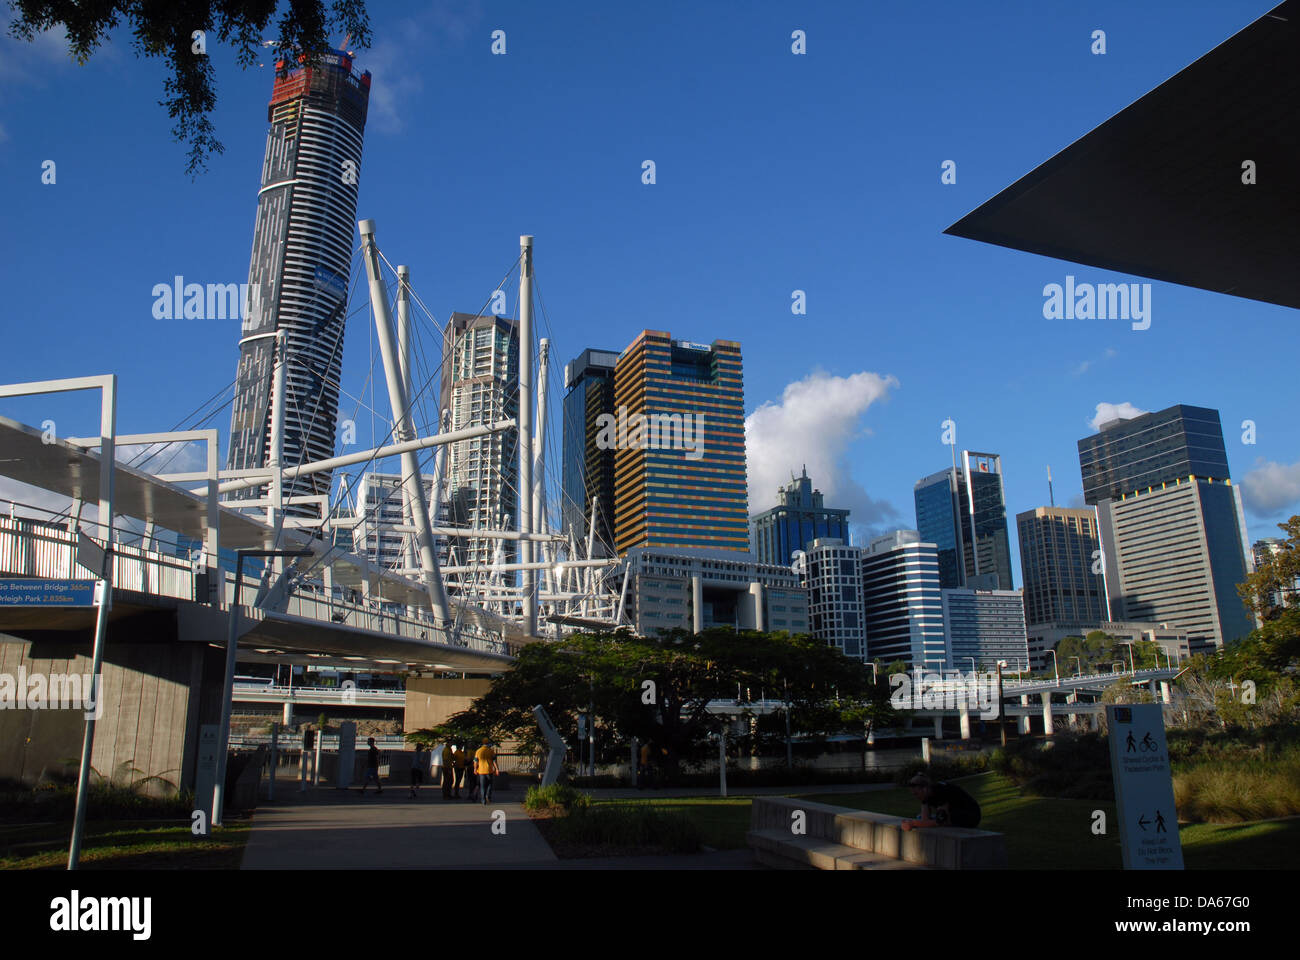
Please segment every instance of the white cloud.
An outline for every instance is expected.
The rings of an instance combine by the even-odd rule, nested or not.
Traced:
[[[1115,419],[1130,419],[1148,412],[1126,401],[1118,404],[1103,402],[1097,404],[1094,417],[1089,421],[1089,425],[1095,430],[1099,430],[1102,424]]]
[[[1270,461],[1264,462],[1261,457],[1254,469],[1247,473],[1241,482],[1244,506],[1255,516],[1270,517],[1300,501],[1300,463],[1285,465]]]
[[[871,498],[852,474],[847,455],[854,440],[868,433],[859,423],[870,406],[900,386],[897,378],[864,371],[843,378],[819,371],[786,386],[779,403],[766,402],[745,419],[750,511],[756,514],[775,505],[778,488],[788,483],[805,465],[815,487],[824,493],[827,506],[849,508],[851,524],[871,528],[899,516],[889,503]]]

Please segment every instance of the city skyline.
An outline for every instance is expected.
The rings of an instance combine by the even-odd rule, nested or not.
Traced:
[[[1072,275],[1096,283],[1128,277],[942,237],[940,231],[996,190],[1267,9],[1267,4],[1242,4],[1175,23],[1115,4],[1084,14],[1036,11],[1002,37],[956,9],[939,18],[937,43],[955,56],[948,67],[928,62],[949,95],[904,83],[895,108],[872,103],[868,126],[845,130],[833,102],[803,115],[808,136],[887,137],[902,164],[853,168],[772,138],[765,112],[746,107],[692,159],[655,118],[697,100],[684,114],[698,128],[738,91],[723,69],[759,86],[759,103],[788,106],[806,83],[821,87],[839,69],[829,62],[859,24],[851,12],[797,14],[762,6],[727,44],[688,35],[672,48],[686,58],[713,43],[719,62],[685,74],[696,90],[642,88],[635,73],[667,40],[654,29],[643,39],[613,22],[624,52],[599,51],[599,68],[630,84],[643,119],[623,105],[587,160],[534,152],[526,162],[503,151],[440,154],[438,182],[410,167],[404,155],[428,142],[422,119],[443,90],[465,95],[446,118],[468,137],[490,135],[510,81],[576,26],[562,15],[553,25],[522,7],[503,6],[468,23],[459,38],[421,20],[375,10],[375,50],[355,52],[357,67],[375,73],[374,111],[359,188],[358,215],[377,218],[389,252],[413,266],[416,287],[440,318],[484,300],[513,256],[513,236],[525,229],[538,235],[538,286],[555,327],[553,384],[563,362],[591,344],[627,343],[641,328],[675,327],[690,335],[735,338],[745,351],[751,515],[774,504],[775,483],[806,462],[830,505],[851,509],[857,543],[876,532],[911,527],[910,486],[949,451],[941,442],[942,422],[951,416],[962,448],[997,449],[1005,461],[1008,513],[1046,505],[1046,466],[1053,466],[1059,505],[1082,494],[1072,448],[1092,417],[1192,402],[1221,410],[1233,476],[1245,494],[1250,540],[1271,535],[1297,505],[1293,489],[1300,430],[1285,417],[1286,402],[1260,399],[1258,382],[1286,383],[1279,361],[1257,347],[1290,329],[1284,309],[1155,282],[1150,330],[1132,331],[1127,323],[1042,321],[1042,288]],[[267,130],[247,117],[266,106],[272,65],[240,73],[214,48],[223,85],[215,119],[228,151],[194,184],[180,176],[182,152],[169,141],[151,98],[131,94],[152,81],[109,56],[74,74],[33,47],[4,40],[16,63],[38,62],[61,77],[49,91],[6,74],[13,96],[1,117],[0,167],[15,185],[15,216],[35,229],[13,264],[34,282],[19,285],[18,315],[55,314],[75,340],[108,317],[131,334],[104,345],[95,362],[121,373],[123,429],[166,428],[228,380],[237,323],[159,322],[151,316],[153,286],[179,275],[205,283],[242,281],[247,275],[248,204]],[[109,125],[83,106],[109,79],[121,80],[110,105],[139,136],[103,152],[91,168],[67,155],[56,185],[40,184],[39,160],[63,157],[56,134],[35,134],[37,118]],[[898,221],[897,232],[869,234],[871,306],[842,310],[860,281],[848,241],[862,229],[830,212],[854,183],[881,206],[864,223]],[[974,68],[1021,33],[1051,37],[1051,50],[1021,53],[1024,75],[1047,62],[1045,89],[1018,94]],[[14,326],[2,372],[10,380],[84,373],[84,365],[42,349],[43,330]],[[519,181],[529,162],[557,196],[599,196],[611,219],[566,212]],[[993,390],[959,389],[953,360],[936,361],[926,343],[955,340],[963,361],[993,371]],[[919,24],[903,12],[893,25],[899,50],[882,49],[878,68],[907,78]],[[445,57],[418,86],[398,66],[402,45],[424,40]],[[965,96],[977,97],[994,123],[1030,116],[994,143],[960,115]],[[1081,39],[1098,17],[1128,41],[1095,59]],[[75,404],[15,403],[20,420],[77,420]],[[364,335],[346,347],[342,383],[354,392],[364,383]],[[490,61],[488,38],[499,10],[511,38],[508,56]],[[681,228],[681,213],[696,207],[720,224],[720,235]],[[422,230],[422,210],[458,225],[452,243]],[[1217,344],[1185,355],[1177,372],[1167,361],[1173,339]],[[534,137],[561,115],[548,98],[535,103]],[[587,74],[573,65],[553,71],[561,88],[585,89]],[[798,25],[811,37],[805,60],[791,56],[787,29]],[[120,252],[95,239],[109,229],[139,237]],[[731,168],[746,149],[770,158],[769,169]],[[686,322],[661,323],[655,315],[686,298]],[[86,263],[71,283],[53,276],[64,258]],[[956,185],[940,184],[940,164],[951,156],[959,166]],[[641,162],[657,155],[657,183],[641,183]],[[85,235],[68,236],[58,226],[74,209]],[[921,117],[942,119],[942,138],[916,130]],[[1223,339],[1224,318],[1255,336]],[[953,292],[977,286],[988,294],[975,304]],[[982,38],[982,50],[962,52],[963,32]],[[807,314],[790,313],[795,290],[807,295]],[[734,242],[756,231],[768,240],[758,248]],[[720,10],[705,9],[700,30],[720,23]],[[610,324],[609,303],[633,304]],[[974,326],[997,333],[977,341],[964,333]],[[810,258],[806,222],[820,237]],[[824,176],[840,187],[823,189],[809,179]],[[198,215],[191,231],[177,209]],[[161,351],[142,357],[141,338]],[[501,69],[485,79],[480,60]]]

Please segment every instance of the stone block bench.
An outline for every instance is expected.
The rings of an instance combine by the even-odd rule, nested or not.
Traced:
[[[955,869],[992,869],[1007,866],[1004,835],[979,829],[939,827],[903,831],[903,818],[793,798],[755,797],[752,804],[751,827],[746,840],[760,863],[779,868],[806,868],[830,870]],[[804,833],[794,833],[795,825],[802,822]]]

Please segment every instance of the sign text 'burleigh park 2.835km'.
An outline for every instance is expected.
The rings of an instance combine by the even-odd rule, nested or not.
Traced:
[[[96,581],[90,580],[11,579],[0,579],[0,606],[83,607],[94,606]]]
[[[1109,732],[1112,771],[1125,869],[1184,869],[1161,704],[1157,704],[1108,705],[1106,709]]]

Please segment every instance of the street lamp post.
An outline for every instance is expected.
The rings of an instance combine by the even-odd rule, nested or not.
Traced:
[[[1059,672],[1059,665],[1055,648],[1048,650],[1053,657],[1054,670],[1056,681],[1056,685],[1060,686],[1061,679]]]
[[[1075,676],[1082,676],[1081,657],[1074,656],[1069,659],[1076,661],[1078,665],[1077,670]]]
[[[998,677],[998,711],[1001,745],[1006,748],[1007,743],[1003,697],[1003,670],[1008,663],[1004,660],[997,661]]]

